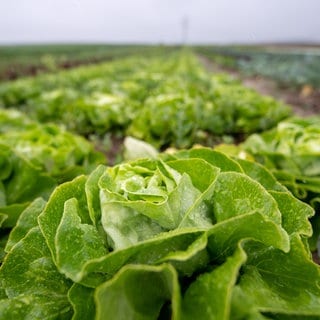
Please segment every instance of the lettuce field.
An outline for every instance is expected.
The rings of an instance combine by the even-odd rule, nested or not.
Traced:
[[[320,202],[320,116],[298,117],[292,107],[270,96],[264,96],[224,73],[211,73],[202,65],[197,53],[199,49],[155,47],[149,48],[114,49],[112,60],[65,70],[52,70],[38,75],[0,82],[0,319],[110,319],[237,320],[288,319],[311,320],[320,319],[320,268],[319,264]]]

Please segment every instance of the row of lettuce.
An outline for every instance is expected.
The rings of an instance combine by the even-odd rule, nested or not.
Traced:
[[[0,319],[105,319],[111,315],[117,319],[318,319],[320,315],[320,268],[312,261],[311,250],[315,249],[317,236],[319,189],[320,118],[283,120],[271,131],[252,135],[240,146],[219,146],[224,153],[205,148],[157,153],[154,147],[187,147],[199,141],[210,143],[209,137],[233,134],[246,134],[269,128],[291,114],[288,108],[270,98],[262,97],[223,76],[211,76],[204,71],[189,53],[149,59],[132,58],[97,67],[83,68],[57,75],[23,80],[1,87],[0,139],[0,197],[2,261],[0,272]],[[128,158],[147,157],[107,167],[105,157],[83,138],[52,123],[40,124],[36,120],[55,122],[84,135],[116,132],[148,141],[153,147],[132,138],[127,140]],[[35,121],[10,107],[14,106],[31,115]],[[78,101],[93,100],[82,109]],[[60,97],[53,104],[50,95]],[[68,100],[69,91],[75,96]],[[264,164],[271,172],[256,162]],[[206,120],[208,127],[201,126]]]
[[[198,52],[204,55],[221,65],[228,68],[237,69],[246,75],[255,75],[268,77],[273,79],[282,85],[300,87],[305,85],[309,85],[315,88],[320,88],[320,53],[319,48],[314,49],[308,48],[280,48],[246,47],[225,47],[201,47],[197,48]]]
[[[188,52],[180,52],[147,59],[143,57],[134,57],[88,68],[80,68],[55,75],[46,75],[31,79],[25,79],[0,85],[0,105],[4,108],[15,106],[26,112],[33,118],[42,122],[53,122],[65,125],[70,130],[85,136],[106,134],[112,132],[133,136],[146,141],[160,148],[171,145],[181,148],[190,147],[196,142],[205,144],[214,136],[245,134],[268,129],[290,114],[290,108],[269,97],[264,97],[223,75],[211,75],[205,71],[194,56]]]

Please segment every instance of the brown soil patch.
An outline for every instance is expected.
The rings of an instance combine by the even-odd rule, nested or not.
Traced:
[[[319,257],[317,252],[313,252],[313,261],[316,263],[320,265],[320,257]]]

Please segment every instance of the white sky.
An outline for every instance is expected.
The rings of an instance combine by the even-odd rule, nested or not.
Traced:
[[[147,0],[118,0],[114,1],[102,0],[0,0],[0,44],[55,42],[116,42],[177,43],[182,42],[182,22],[184,17],[188,17],[188,30],[187,43],[278,42],[291,41],[320,42],[320,0]]]

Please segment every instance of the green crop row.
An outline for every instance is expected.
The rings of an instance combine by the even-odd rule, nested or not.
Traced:
[[[317,207],[319,200],[319,120],[286,119],[291,113],[290,108],[269,97],[264,97],[223,75],[212,75],[206,72],[190,52],[179,52],[151,58],[135,57],[109,63],[0,85],[0,224],[1,228],[0,319],[135,319],[200,319],[239,320],[296,319],[307,320],[320,318],[320,267],[312,261],[310,245],[313,231],[310,221],[315,215],[314,209],[296,197],[305,194],[303,200]],[[106,159],[84,138],[68,131],[64,127],[85,136],[128,135],[147,141],[153,145],[131,138],[125,140],[126,156],[131,159],[112,166],[105,166]],[[156,149],[169,147],[185,148],[199,142],[209,144],[217,137],[253,134],[240,146],[228,146],[225,150],[264,163],[271,171],[256,162],[228,156],[224,153],[204,147],[159,153]],[[256,133],[273,127],[272,132]]]
[[[2,84],[0,88],[0,106],[6,108],[14,106],[26,112],[35,119],[42,122],[53,122],[62,124],[72,131],[87,136],[94,134],[102,136],[111,132],[117,132],[124,136],[128,134],[151,143],[160,148],[165,146],[188,147],[198,142],[205,143],[212,136],[239,135],[268,129],[290,114],[290,108],[269,97],[264,97],[225,76],[214,76],[206,72],[193,55],[187,51],[148,59],[135,57],[111,63],[78,69],[53,75],[48,75]]]

